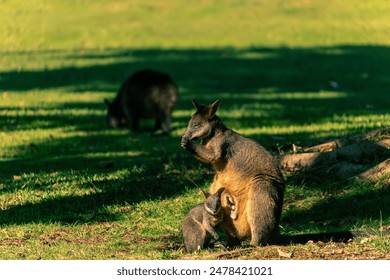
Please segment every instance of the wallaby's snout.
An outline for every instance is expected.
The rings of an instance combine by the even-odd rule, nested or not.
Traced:
[[[213,195],[211,195],[203,190],[204,189],[201,189],[205,197],[205,204],[204,206],[206,211],[213,216],[217,217],[221,212],[222,210],[221,199],[221,195],[222,193],[225,189],[226,188],[222,187]]]
[[[199,128],[197,127],[195,128],[188,126],[185,132],[182,137],[182,142],[189,141],[194,141],[198,139],[203,137],[204,133],[204,130],[197,129]]]
[[[220,208],[213,210],[211,210],[213,216],[217,216],[222,210],[221,206],[218,207]]]
[[[207,120],[204,119],[201,114],[195,113],[190,120],[186,129],[183,135],[182,140],[187,140],[192,141],[202,137],[204,137],[205,134],[208,126]]]

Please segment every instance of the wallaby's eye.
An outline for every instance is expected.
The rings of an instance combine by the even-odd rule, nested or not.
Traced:
[[[200,123],[196,123],[194,126],[195,129],[197,129],[201,127],[201,124]]]

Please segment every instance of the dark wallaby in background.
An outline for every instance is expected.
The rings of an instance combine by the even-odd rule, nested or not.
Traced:
[[[284,181],[277,161],[268,151],[255,141],[247,138],[227,128],[216,114],[220,101],[219,100],[208,106],[192,101],[197,111],[193,115],[183,136],[181,144],[184,149],[190,152],[201,161],[211,163],[216,173],[209,192],[214,192],[223,186],[225,190],[221,198],[224,211],[224,219],[221,225],[228,239],[228,245],[232,246],[240,244],[240,240],[249,239],[252,245],[260,245],[273,244],[279,242],[279,223],[282,209],[284,190]],[[198,138],[202,139],[200,145],[194,141]]]
[[[182,232],[185,246],[188,252],[192,252],[207,246],[212,236],[217,241],[220,237],[214,229],[223,219],[223,212],[221,202],[221,195],[225,188],[221,188],[214,194],[210,194],[202,190],[205,197],[205,201],[191,209],[182,222]]]
[[[172,112],[177,101],[178,95],[178,88],[174,82],[168,74],[154,70],[147,69],[136,72],[127,79],[122,85],[116,97],[113,102],[105,101],[108,107],[107,121],[110,126],[114,128],[119,127],[128,127],[132,130],[137,130],[139,127],[139,119],[155,118],[155,126],[155,130],[160,129],[165,133],[169,133],[171,120]]]

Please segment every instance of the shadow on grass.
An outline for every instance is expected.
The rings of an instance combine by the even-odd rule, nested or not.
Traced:
[[[352,46],[344,46],[313,48],[282,48],[214,49],[113,49],[102,52],[93,50],[88,53],[73,56],[64,51],[63,59],[71,64],[73,60],[81,60],[86,62],[88,66],[78,67],[67,67],[37,71],[28,70],[14,71],[5,71],[1,72],[3,91],[22,91],[34,89],[50,89],[64,87],[68,87],[73,91],[116,91],[125,78],[132,72],[145,67],[150,67],[164,70],[171,74],[178,83],[180,87],[198,95],[209,95],[208,99],[213,99],[221,93],[252,93],[264,89],[270,89],[274,92],[282,93],[307,92],[317,92],[325,90],[332,90],[350,93],[366,101],[370,99],[374,102],[384,98],[390,87],[387,71],[390,61],[390,48],[385,46]],[[372,93],[370,97],[363,96],[368,93]],[[39,52],[30,55],[43,55]]]
[[[87,91],[116,90],[124,79],[132,72],[144,67],[152,67],[167,71],[172,74],[181,87],[203,94],[214,94],[230,92],[246,93],[266,88],[271,88],[276,92],[314,92],[322,90],[334,90],[336,83],[329,84],[330,81],[336,82],[341,91],[354,93],[365,92],[388,91],[390,84],[387,73],[387,69],[390,64],[390,48],[385,46],[347,46],[342,46],[315,48],[251,48],[238,50],[229,48],[210,49],[113,49],[102,52],[93,50],[88,53],[73,56],[64,51],[63,57],[65,61],[80,60],[91,61],[88,66],[78,67],[68,67],[38,71],[5,71],[1,73],[3,90],[18,91],[37,89],[46,89],[71,86],[74,90]],[[30,55],[40,55],[39,51]],[[92,63],[97,60],[96,66]]]
[[[390,232],[380,226],[387,224],[390,219],[390,207],[388,203],[390,199],[390,188],[386,187],[373,190],[371,185],[361,185],[362,188],[359,193],[344,195],[336,198],[331,196],[316,204],[308,209],[301,210],[297,209],[287,211],[282,219],[282,224],[296,230],[309,228],[312,233],[306,234],[283,234],[283,243],[287,245],[290,243],[299,244],[305,244],[310,241],[320,241],[325,242],[329,241],[340,242],[347,242],[357,237],[362,237],[372,235],[380,235],[382,229],[384,234],[389,234]],[[350,229],[362,226],[366,224],[365,229],[356,231]]]
[[[390,87],[388,72],[390,64],[390,48],[385,46],[369,46],[347,45],[342,46],[315,48],[258,48],[236,49],[230,48],[208,49],[126,49],[90,50],[84,53],[64,51],[56,51],[53,55],[57,60],[60,56],[68,66],[54,69],[6,71],[0,73],[2,91],[57,90],[65,92],[112,92],[112,99],[125,78],[131,73],[144,67],[160,69],[171,74],[180,87],[181,92],[178,109],[192,109],[190,99],[195,98],[206,103],[221,97],[222,101],[221,110],[229,111],[236,108],[243,108],[244,112],[239,119],[232,119],[237,127],[259,127],[263,126],[319,123],[335,116],[355,116],[361,118],[380,115],[389,112],[390,102],[387,97]],[[46,127],[59,127],[73,125],[78,129],[100,130],[105,120],[91,115],[77,116],[65,115],[61,117],[40,116]],[[23,118],[2,116],[0,120],[0,128],[9,131],[30,127],[34,117]],[[102,103],[91,102],[60,104],[57,109],[78,109],[85,108],[104,111],[103,96]],[[316,138],[312,135],[292,133],[292,140],[309,138]],[[259,117],[250,116],[246,117],[245,111],[263,111]],[[50,55],[38,51],[30,54],[50,59]],[[78,67],[72,66],[77,61],[83,61],[86,66]],[[21,108],[17,106],[11,108],[2,108],[16,111]],[[98,121],[101,125],[90,125],[94,121]],[[223,119],[229,124],[229,116]],[[354,133],[357,131],[348,131],[345,133]]]
[[[35,153],[28,153],[21,159],[14,159],[1,162],[2,172],[2,186],[0,190],[0,195],[7,198],[6,193],[18,193],[22,195],[31,195],[31,201],[37,196],[41,198],[36,202],[31,202],[11,206],[3,203],[0,218],[0,224],[48,223],[53,222],[67,223],[86,222],[91,223],[118,219],[122,215],[109,210],[109,206],[131,206],[143,201],[158,200],[176,196],[181,194],[188,188],[189,180],[203,181],[211,174],[199,166],[197,162],[186,164],[191,155],[181,151],[177,139],[169,136],[151,136],[146,133],[128,133],[128,135],[97,135],[78,137],[62,140],[53,139],[50,144],[46,142],[34,146]],[[162,146],[152,146],[157,140],[167,143]],[[23,169],[23,174],[18,173]]]
[[[145,67],[157,68],[170,73],[182,90],[178,109],[188,109],[192,107],[190,100],[195,97],[204,102],[210,102],[218,98],[223,98],[223,109],[228,110],[253,104],[258,106],[247,110],[261,110],[265,112],[260,118],[251,117],[241,125],[255,127],[283,122],[292,124],[313,123],[338,115],[361,116],[379,115],[388,112],[390,105],[387,96],[390,89],[390,81],[387,70],[390,65],[390,48],[385,46],[342,46],[315,48],[260,48],[234,49],[230,48],[212,49],[112,49],[103,51],[91,50],[83,54],[74,55],[68,51],[57,51],[54,56],[62,56],[66,65],[73,65],[75,60],[85,62],[86,66],[80,67],[69,66],[55,69],[6,71],[0,72],[2,91],[19,91],[57,89],[74,92],[112,92],[112,99],[125,78],[131,73]],[[85,108],[105,110],[102,96],[102,104],[90,102],[83,103],[63,104],[58,108],[69,109]],[[52,126],[62,126],[72,122],[72,118],[68,117],[49,120]],[[0,127],[11,130],[14,122],[3,118],[0,122]],[[82,130],[91,119],[85,119],[76,124]],[[43,51],[30,54],[38,56],[47,55]]]
[[[117,220],[123,214],[116,214],[108,209],[112,205],[132,205],[145,200],[160,199],[180,194],[184,189],[183,183],[177,180],[177,176],[160,176],[158,180],[150,174],[163,174],[159,168],[149,166],[134,174],[129,174],[116,179],[106,179],[102,181],[86,181],[78,183],[80,188],[93,186],[94,190],[87,194],[48,197],[36,203],[29,202],[21,205],[11,206],[7,209],[1,211],[0,224],[48,223],[57,222],[67,224],[79,222],[84,223],[90,223]],[[29,184],[31,189],[37,188],[37,185]],[[60,188],[62,184],[58,184]]]

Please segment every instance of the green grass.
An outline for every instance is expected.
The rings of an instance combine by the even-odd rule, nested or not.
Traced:
[[[193,111],[191,99],[195,98],[206,103],[221,97],[220,116],[230,128],[258,141],[274,153],[288,149],[292,143],[304,145],[325,139],[359,133],[390,125],[390,75],[389,6],[386,1],[224,1],[224,5],[213,1],[201,1],[194,6],[178,1],[31,1],[27,4],[21,1],[12,0],[1,3],[0,50],[0,259],[179,259],[187,256],[183,249],[180,228],[181,221],[189,209],[202,200],[198,187],[207,188],[213,178],[211,167],[198,161],[180,148],[180,138]],[[381,184],[348,183],[308,175],[301,180],[288,180],[281,228],[284,234],[377,228],[390,225],[389,188]],[[170,73],[180,87],[180,100],[174,115],[172,135],[163,138],[150,135],[151,122],[143,122],[143,131],[139,133],[108,129],[105,124],[104,98],[113,99],[122,81],[132,72],[145,67],[156,68]],[[388,240],[384,237],[372,242],[380,252],[390,249]]]

